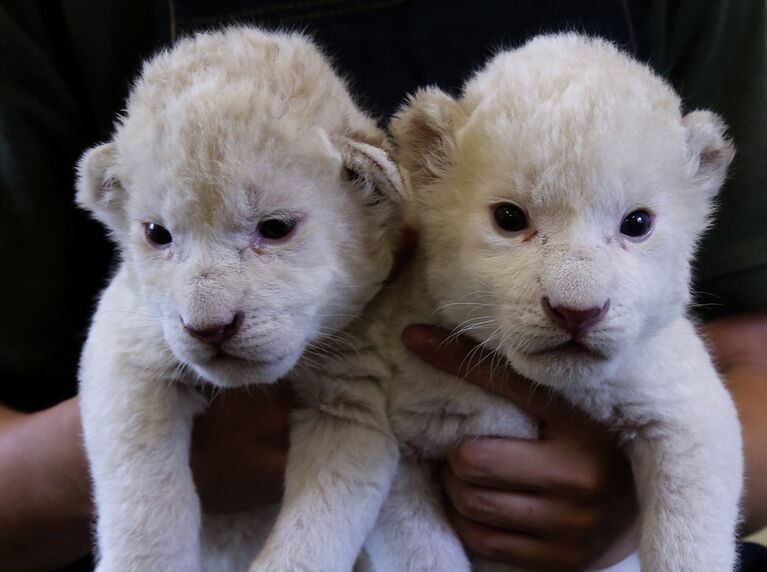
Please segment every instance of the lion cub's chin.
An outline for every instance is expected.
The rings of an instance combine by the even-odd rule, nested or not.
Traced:
[[[577,383],[582,384],[605,379],[615,372],[620,362],[620,356],[614,352],[569,341],[543,349],[531,351],[522,351],[518,349],[506,348],[504,352],[515,369],[524,376],[536,380],[540,383],[555,388],[564,389],[569,385]]]
[[[295,365],[300,358],[301,352],[290,352],[269,360],[252,360],[229,354],[221,351],[204,364],[189,364],[193,371],[207,382],[215,386],[229,388],[239,387],[251,384],[272,384],[289,372]]]

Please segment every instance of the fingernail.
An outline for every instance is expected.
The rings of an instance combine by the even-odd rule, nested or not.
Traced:
[[[403,332],[401,338],[403,343],[408,349],[419,352],[431,352],[436,348],[439,343],[432,327],[419,324],[415,324],[407,327]]]

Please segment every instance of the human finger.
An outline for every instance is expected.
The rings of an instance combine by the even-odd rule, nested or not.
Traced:
[[[580,531],[594,526],[598,513],[587,506],[580,506],[567,500],[528,492],[517,492],[475,485],[462,480],[454,474],[448,465],[444,465],[442,472],[442,482],[446,493],[452,505],[460,515],[472,521],[516,532],[531,534],[544,538],[576,539],[580,537]]]
[[[477,485],[507,490],[554,493],[560,496],[593,501],[608,493],[615,478],[625,479],[624,473],[615,473],[610,465],[592,462],[587,458],[580,458],[567,448],[550,441],[495,439],[474,439],[461,442],[450,450],[447,457],[451,470],[462,480]]]
[[[508,531],[500,528],[479,523],[464,517],[452,506],[448,505],[445,510],[449,521],[468,551],[486,560],[502,562],[529,570],[564,572],[582,570],[590,563],[590,556],[586,550],[582,550],[576,543],[553,542],[535,535]]]

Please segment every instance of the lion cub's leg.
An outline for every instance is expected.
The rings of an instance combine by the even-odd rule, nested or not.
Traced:
[[[337,380],[331,378],[310,382],[313,386],[299,387],[299,395],[309,396],[309,407],[297,410],[292,425],[283,506],[263,550],[250,568],[251,572],[350,572],[375,521],[381,505],[388,493],[397,464],[398,450],[386,417],[384,395],[379,385],[365,378]]]
[[[736,558],[735,543],[743,465],[741,432],[732,398],[721,382],[703,345],[688,324],[685,330],[672,332],[675,340],[662,339],[656,344],[655,359],[664,372],[662,377],[665,395],[656,396],[648,422],[626,448],[634,473],[642,516],[641,565],[643,572],[723,572],[733,570]],[[627,417],[639,420],[648,407],[640,404],[626,409]]]
[[[433,480],[431,463],[402,459],[391,492],[381,511],[374,530],[371,534],[366,545],[376,568],[376,572],[468,572],[472,569],[460,541],[450,526],[442,508],[438,486]]]
[[[735,563],[734,537],[737,520],[737,499],[740,488],[740,453],[738,428],[728,416],[718,415],[715,407],[711,407],[697,420],[711,425],[704,431],[687,423],[671,423],[660,429],[664,434],[636,440],[628,450],[634,470],[642,513],[641,563],[643,572],[723,572],[733,570]],[[731,464],[732,470],[721,470],[713,466]]]
[[[199,570],[200,507],[189,465],[189,449],[193,416],[200,408],[200,399],[185,388],[169,384],[160,378],[161,370],[136,367],[140,357],[129,358],[141,345],[141,341],[124,335],[126,329],[115,325],[120,320],[127,324],[126,313],[112,310],[122,307],[119,275],[103,297],[83,354],[80,391],[83,429],[88,452],[98,514],[98,572],[194,572]],[[143,357],[157,349],[144,347]]]

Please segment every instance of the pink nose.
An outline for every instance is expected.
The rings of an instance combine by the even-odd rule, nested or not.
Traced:
[[[546,314],[558,325],[569,332],[574,335],[580,334],[585,332],[602,320],[609,310],[610,304],[610,299],[601,307],[595,307],[583,310],[578,310],[561,306],[556,306],[552,307],[547,297],[542,297],[542,306]]]
[[[242,324],[244,317],[243,312],[237,312],[230,323],[226,324],[205,324],[198,326],[192,326],[183,322],[184,327],[191,335],[200,340],[209,344],[218,346],[233,337],[239,330]]]

